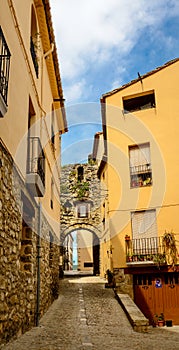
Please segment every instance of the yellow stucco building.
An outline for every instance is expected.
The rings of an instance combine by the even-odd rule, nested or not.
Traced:
[[[2,291],[1,297],[0,338],[7,340],[15,334],[23,332],[29,327],[38,324],[39,319],[46,310],[58,293],[60,225],[60,182],[61,135],[67,130],[63,93],[49,1],[35,0],[20,1],[16,0],[0,1],[0,142],[0,173],[1,177],[0,192],[1,221],[0,228],[0,258],[1,268],[0,283]]]
[[[129,293],[137,304],[152,323],[154,314],[164,313],[165,319],[172,319],[174,324],[179,324],[179,272],[178,259],[179,237],[179,224],[178,220],[179,200],[178,178],[179,162],[178,155],[179,147],[178,128],[179,102],[178,98],[179,90],[178,78],[179,68],[179,59],[175,59],[142,76],[138,72],[138,78],[121,87],[103,95],[101,99],[104,146],[104,155],[100,158],[98,174],[106,191],[106,196],[102,206],[103,236],[101,244],[101,270],[103,275],[108,268],[114,275],[116,286],[120,291]]]

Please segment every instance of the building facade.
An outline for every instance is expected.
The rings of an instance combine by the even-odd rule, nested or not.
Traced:
[[[152,323],[154,314],[163,313],[165,318],[173,320],[173,324],[179,324],[179,267],[178,263],[179,235],[178,211],[179,207],[178,201],[179,193],[176,175],[179,169],[179,160],[177,155],[179,150],[178,131],[178,125],[179,103],[178,99],[179,87],[178,83],[179,59],[175,59],[142,76],[138,72],[138,78],[119,88],[103,95],[101,99],[104,143],[104,153],[99,162],[98,175],[107,189],[107,195],[102,207],[104,224],[103,231],[103,274],[107,268],[112,271],[114,275],[116,286],[120,291],[128,293],[132,296],[137,304]]]
[[[94,266],[93,259],[93,236],[91,232],[83,230],[79,230],[81,231],[77,231],[77,251],[78,271],[80,271],[88,273],[93,273],[93,264]]]
[[[14,0],[5,1],[0,0],[0,95],[0,173],[1,177],[0,188],[0,260],[1,264],[0,279],[0,336],[1,342],[6,342],[13,336],[19,335],[34,325],[38,325],[39,319],[47,309],[58,294],[60,223],[60,194],[59,190],[61,134],[67,131],[63,94],[49,1],[35,0],[20,1]]]

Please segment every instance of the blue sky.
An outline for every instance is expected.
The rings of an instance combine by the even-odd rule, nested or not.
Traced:
[[[128,82],[136,78],[139,71],[141,75],[162,65],[166,62],[179,56],[179,0],[173,0],[74,0],[50,0],[53,24],[58,52],[62,82],[63,87],[69,132],[62,137],[62,164],[84,162],[92,151],[93,140],[95,132],[101,131],[100,99],[101,95]]]

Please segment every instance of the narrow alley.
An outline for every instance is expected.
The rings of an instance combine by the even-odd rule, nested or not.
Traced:
[[[172,329],[151,328],[148,333],[140,333],[134,332],[129,322],[114,295],[114,291],[104,286],[105,281],[99,277],[90,276],[86,277],[80,276],[72,277],[68,276],[61,280],[59,298],[55,301],[41,320],[39,327],[33,328],[25,334],[21,336],[16,340],[11,342],[7,345],[0,347],[3,350],[57,350],[61,349],[66,350],[89,350],[100,350],[107,348],[115,350],[119,349],[124,350],[144,350],[179,349],[179,334],[173,326]]]

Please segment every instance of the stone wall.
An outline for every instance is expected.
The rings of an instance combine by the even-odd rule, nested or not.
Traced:
[[[53,231],[42,213],[41,237],[40,242],[37,234],[38,230],[39,210],[37,205],[28,192],[21,179],[10,155],[4,146],[0,142],[0,244],[0,339],[0,343],[8,342],[13,336],[17,336],[36,324],[37,314],[37,260],[38,245],[41,245],[40,254],[40,298],[39,317],[41,317],[58,294],[59,253],[59,243]],[[49,231],[51,234],[51,244],[49,238]]]
[[[101,230],[101,199],[102,201],[100,182],[97,176],[97,166],[94,162],[94,164],[86,163],[88,164],[73,164],[62,167],[61,174],[61,239],[64,240],[64,234],[69,226],[73,227],[75,224],[84,229],[90,224],[92,228],[96,228],[96,233],[99,237]],[[89,218],[79,219],[76,214],[76,204],[78,201],[82,203],[86,201],[90,201],[91,207]],[[83,192],[82,196],[79,195],[79,189],[78,184],[79,184],[77,172],[79,167],[83,167],[84,173],[84,178],[80,183],[88,183],[89,189]],[[65,204],[66,202],[71,206],[66,211]]]
[[[64,246],[64,241],[66,236],[74,231],[84,230],[90,231],[93,236],[93,271],[94,275],[100,273],[100,242],[102,229],[101,214],[101,203],[102,199],[100,182],[97,176],[97,165],[91,159],[89,163],[77,164],[73,164],[62,167],[61,172],[61,237],[61,246]],[[81,216],[80,208],[84,208],[85,213]],[[78,257],[80,260],[80,247],[78,247]],[[63,262],[65,258],[65,254],[62,258],[62,265],[65,267]]]
[[[120,268],[115,268],[113,271],[113,276],[114,284],[115,288],[118,293],[127,294],[133,299],[134,299],[133,290],[133,276],[128,274],[124,274],[124,269]]]

